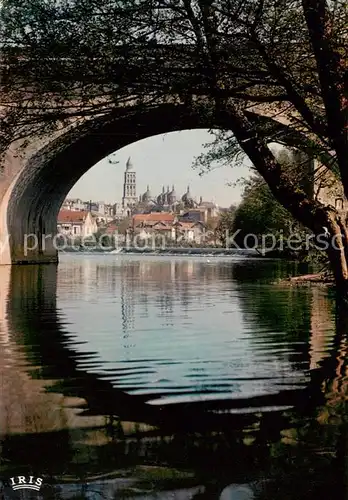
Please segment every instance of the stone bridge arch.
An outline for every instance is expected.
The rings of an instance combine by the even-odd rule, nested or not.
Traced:
[[[44,138],[29,140],[24,149],[22,143],[14,144],[9,148],[1,165],[0,176],[0,265],[40,263],[58,263],[58,253],[53,243],[56,232],[56,222],[60,207],[71,188],[93,165],[118,149],[145,138],[165,133],[188,129],[229,129],[228,124],[222,116],[217,120],[212,100],[194,97],[190,102],[167,100],[152,105],[148,103],[141,108],[134,103],[123,106],[106,116],[83,121],[70,122],[70,127],[65,130],[59,130]],[[292,128],[288,110],[276,111],[268,104],[250,106],[247,112],[249,119],[257,125],[264,123],[272,126],[274,137],[281,137],[283,144],[297,147],[300,143],[305,152],[307,148],[306,138]],[[34,249],[26,250],[24,244],[29,235],[38,242]],[[310,175],[313,176],[314,167],[310,167]]]
[[[53,238],[56,233],[56,221],[61,204],[72,187],[93,165],[116,150],[142,139],[159,134],[188,129],[218,127],[213,122],[209,113],[203,113],[183,104],[166,103],[140,110],[132,107],[122,108],[110,118],[98,118],[73,127],[65,133],[46,139],[46,145],[40,146],[40,142],[30,144],[30,152],[23,155],[14,148],[8,152],[4,166],[3,180],[0,184],[0,196],[2,195],[0,210],[0,233],[1,239],[0,264],[58,263],[58,257]],[[29,235],[34,235],[30,241],[37,239],[38,244],[31,251],[23,245]]]

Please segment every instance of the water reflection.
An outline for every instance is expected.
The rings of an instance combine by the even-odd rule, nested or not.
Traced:
[[[205,405],[207,400],[220,400],[220,407],[241,407],[243,399],[253,397],[266,400],[269,395],[306,386],[309,380],[309,356],[308,343],[311,332],[312,302],[312,291],[295,288],[276,289],[269,282],[274,273],[273,264],[259,265],[265,277],[268,270],[268,282],[243,280],[243,268],[247,277],[251,269],[243,262],[171,259],[165,258],[154,260],[148,257],[140,259],[121,258],[116,261],[100,258],[89,260],[83,285],[77,285],[73,274],[86,272],[85,261],[77,259],[64,262],[59,275],[58,296],[65,313],[77,329],[77,339],[89,341],[86,348],[100,354],[95,369],[116,386],[132,394],[144,394],[151,404],[195,402]],[[328,339],[332,331],[332,319],[325,325],[314,333]],[[318,359],[325,354],[325,349],[319,349],[315,341],[313,348]],[[118,329],[122,324],[122,336]],[[280,267],[278,272],[285,273]]]
[[[189,476],[176,478],[181,485],[205,485],[207,498],[217,498],[224,487],[233,482],[256,482],[263,498],[311,498],[322,498],[323,493],[329,496],[334,481],[344,490],[346,443],[345,403],[346,391],[346,347],[345,326],[341,324],[334,337],[332,306],[324,289],[277,287],[269,282],[287,273],[281,265],[263,264],[256,271],[257,279],[250,279],[256,263],[169,259],[155,262],[148,258],[111,262],[102,257],[78,258],[61,263],[58,276],[56,266],[1,268],[0,344],[2,392],[1,396],[2,470],[7,473],[33,470],[50,475],[76,475],[125,469],[145,480],[138,467],[163,466],[189,471]],[[162,472],[150,481],[159,489],[163,488],[160,478]]]

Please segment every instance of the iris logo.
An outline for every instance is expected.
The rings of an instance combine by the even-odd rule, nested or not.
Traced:
[[[10,478],[10,485],[13,490],[30,489],[28,490],[40,491],[40,489],[42,485],[43,479],[39,477],[31,476],[15,476]]]

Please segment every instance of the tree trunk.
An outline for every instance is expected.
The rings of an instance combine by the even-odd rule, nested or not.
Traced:
[[[346,224],[339,216],[333,217],[331,216],[328,221],[328,227],[330,234],[329,246],[327,252],[328,256],[334,276],[336,285],[336,293],[338,306],[348,309],[348,233]]]
[[[343,262],[342,255],[337,250],[332,250],[328,252],[329,259],[334,276],[335,280],[336,288],[336,297],[338,305],[342,308],[348,310],[348,280],[346,276],[346,264],[344,260]]]
[[[232,131],[238,142],[257,170],[265,180],[274,196],[294,217],[300,223],[311,230],[317,236],[322,235],[328,230],[327,243],[327,253],[332,269],[337,287],[337,298],[341,305],[348,309],[348,230],[345,222],[334,207],[325,205],[317,200],[309,197],[298,185],[297,180],[289,177],[268,147],[268,146],[249,121],[244,112],[230,101],[221,120],[225,120],[226,128]]]

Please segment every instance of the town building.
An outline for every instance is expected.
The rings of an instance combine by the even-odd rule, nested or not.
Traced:
[[[343,214],[345,218],[348,210],[348,202],[345,196],[343,187],[341,183],[337,182],[337,178],[335,174],[315,160],[313,163],[314,188],[313,196],[319,201],[327,205],[331,205],[342,214]]]
[[[62,211],[79,212],[90,212],[94,220],[100,228],[104,227],[106,229],[110,223],[117,223],[134,215],[163,213],[175,214],[176,220],[181,220],[189,224],[199,222],[206,224],[212,219],[219,217],[219,208],[214,202],[204,201],[201,196],[198,202],[193,196],[189,185],[181,196],[178,196],[174,185],[166,188],[162,185],[162,191],[158,194],[153,196],[149,184],[146,191],[138,197],[137,192],[136,172],[130,156],[126,163],[123,185],[123,194],[121,203],[108,204],[103,201],[84,201],[78,198],[67,198],[62,205]],[[165,225],[169,222],[164,223],[163,214],[157,221],[157,226],[150,230],[150,222],[146,222],[146,228],[142,227],[142,234],[156,231],[171,234],[175,232],[173,228],[174,221],[170,221],[170,228]],[[145,224],[145,221],[140,222],[138,219],[138,224]]]
[[[331,206],[340,212],[343,217],[347,219],[348,202],[344,194],[342,183],[337,182],[338,176],[334,172],[324,165],[318,160],[312,157],[305,152],[291,148],[283,148],[283,154],[289,153],[292,164],[291,165],[292,169],[301,188],[305,191],[309,198],[317,200],[325,205]]]
[[[178,221],[174,224],[175,234],[175,241],[182,241],[193,242],[199,244],[203,242],[205,237],[206,231],[206,225],[200,221],[193,222]]]
[[[209,201],[203,201],[202,197],[201,196],[200,201],[198,208],[201,210],[204,210],[204,218],[206,223],[209,219],[214,219],[220,216],[220,208],[215,202]]]
[[[203,242],[206,231],[206,225],[200,221],[185,221],[179,220],[178,215],[170,212],[155,212],[147,214],[137,214],[132,216],[132,234],[140,239],[146,239],[155,236],[161,236],[165,238],[167,242],[170,240],[178,242],[190,242],[199,244]]]
[[[154,212],[155,213],[133,215],[132,220],[132,234],[140,239],[146,239],[155,235],[160,235],[167,239],[175,239],[175,231],[174,224],[177,219],[175,214],[163,212],[158,213]]]
[[[112,207],[112,213],[114,220],[119,220],[117,221],[124,219],[126,215],[125,211],[122,206],[122,203],[114,203]]]
[[[58,233],[60,233],[70,237],[79,237],[83,238],[92,235],[98,231],[98,227],[96,219],[89,211],[81,211],[69,210],[61,209],[58,215],[57,223],[57,227]]]
[[[107,223],[113,221],[114,219],[113,215],[107,215],[107,213],[98,211],[91,210],[93,211],[90,211],[91,214],[95,219],[99,227],[100,226],[106,226]]]
[[[73,199],[71,198],[66,198],[61,208],[61,209],[65,210],[78,211],[88,210],[89,206],[88,207],[89,202],[85,202],[78,198]]]
[[[93,202],[95,201],[83,201],[78,198],[72,199],[74,198],[66,198],[62,205],[61,209],[65,210],[78,211],[89,211],[97,213],[102,216],[111,217],[113,216],[113,204],[108,204],[103,201]]]

